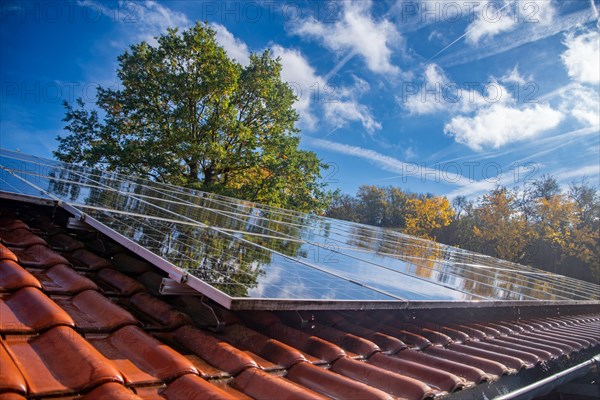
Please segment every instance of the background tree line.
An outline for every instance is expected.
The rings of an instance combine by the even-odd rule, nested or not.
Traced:
[[[336,194],[325,214],[330,217],[384,227],[496,257],[537,267],[545,270],[595,282],[600,280],[600,222],[599,218],[600,198],[596,189],[583,181],[572,183],[568,189],[563,191],[553,176],[544,176],[520,188],[497,187],[473,201],[461,195],[450,203],[447,198],[428,194],[411,193],[396,187],[361,186],[355,196]]]

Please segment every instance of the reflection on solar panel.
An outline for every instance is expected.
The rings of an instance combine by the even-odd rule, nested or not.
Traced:
[[[600,286],[387,230],[268,206],[107,172],[0,150],[1,196],[26,198],[56,202],[130,248],[181,281],[228,308],[284,308],[293,303],[315,308],[324,307],[339,308],[343,307],[396,308],[423,303],[430,306],[450,301],[474,302],[505,301],[551,301],[571,303],[600,300]]]

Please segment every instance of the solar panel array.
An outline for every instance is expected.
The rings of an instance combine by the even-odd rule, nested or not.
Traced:
[[[343,303],[375,307],[379,304],[403,304],[407,302],[482,301],[587,301],[600,299],[600,286],[548,272],[402,234],[394,231],[287,210],[104,171],[68,164],[0,149],[0,189],[5,197],[14,195],[57,202],[74,209],[124,243],[139,245],[141,255],[151,255],[154,263],[174,276],[185,276],[186,283],[226,307],[249,308],[273,307],[273,302],[322,302],[338,308]]]

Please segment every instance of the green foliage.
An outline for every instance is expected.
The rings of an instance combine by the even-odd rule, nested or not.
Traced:
[[[244,67],[229,58],[215,40],[215,32],[207,25],[199,23],[183,33],[174,28],[158,38],[157,48],[143,42],[135,45],[118,57],[119,65],[117,73],[121,83],[119,90],[99,87],[95,110],[86,110],[80,99],[75,107],[66,103],[65,129],[71,134],[59,138],[58,150],[54,154],[59,160],[91,166],[98,166],[123,173],[139,175],[163,182],[224,194],[277,206],[306,211],[322,210],[331,198],[320,179],[321,170],[326,167],[313,152],[300,150],[297,124],[298,116],[293,107],[296,98],[291,88],[281,80],[281,63],[267,52],[251,55],[249,65]]]

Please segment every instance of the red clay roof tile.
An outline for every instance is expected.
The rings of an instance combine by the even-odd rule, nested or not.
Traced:
[[[427,385],[419,380],[380,368],[374,365],[344,357],[336,361],[331,367],[331,371],[335,372],[377,388],[400,398],[420,400],[426,398],[433,397],[434,391]]]
[[[164,390],[160,391],[161,396],[168,400],[187,400],[192,399],[215,400],[235,400],[236,397],[213,385],[196,375],[184,375],[168,385]]]
[[[111,257],[119,252],[125,251],[125,248],[118,244],[112,241],[96,237],[95,238],[85,241],[85,247],[100,256],[105,257]]]
[[[66,252],[71,252],[84,247],[83,243],[72,236],[64,233],[59,233],[49,237],[48,242],[53,249],[56,250]]]
[[[40,237],[34,234],[28,229],[21,228],[8,231],[0,231],[0,239],[3,243],[5,245],[9,247],[15,247],[24,248],[29,247],[35,245],[47,245],[46,241]]]
[[[338,399],[356,398],[357,399],[371,399],[392,400],[392,396],[378,389],[374,388],[352,379],[306,362],[296,364],[289,369],[287,376],[289,379],[323,395]]]
[[[426,365],[442,371],[446,371],[454,375],[461,377],[467,381],[475,384],[491,380],[491,377],[482,370],[478,368],[461,363],[442,358],[436,357],[424,351],[418,351],[410,349],[406,349],[396,354],[395,357],[404,360]]]
[[[8,216],[3,216],[0,220],[0,231],[10,231],[18,229],[29,229],[29,225],[24,222],[24,221]]]
[[[436,346],[430,346],[425,351],[426,354],[435,356],[436,357],[471,366],[480,369],[489,375],[493,376],[495,380],[499,376],[510,373],[508,368],[500,362],[459,352]]]
[[[111,260],[113,265],[118,269],[123,272],[128,273],[134,275],[140,275],[146,272],[152,271],[154,269],[152,265],[147,262],[123,253],[119,253],[112,256]]]
[[[26,397],[14,392],[8,392],[4,393],[0,393],[0,400],[26,400]]]
[[[92,388],[104,382],[123,382],[122,377],[116,368],[75,331],[68,327],[58,326],[38,336],[28,338],[9,336],[5,342],[7,348],[26,381],[28,386],[28,393],[33,396],[48,395],[67,392],[77,392]]]
[[[88,336],[88,341],[117,366],[128,384],[145,384],[163,381],[169,381],[186,374],[198,374],[197,370],[190,361],[168,346],[147,334],[137,327],[129,325],[105,337],[98,337]]]
[[[42,287],[39,281],[29,272],[13,261],[9,260],[0,260],[0,292],[9,292],[17,290],[23,287],[33,287],[41,289]]]
[[[48,268],[58,264],[69,264],[69,261],[56,252],[43,245],[35,245],[24,249],[13,249],[14,254],[18,257],[19,264],[25,267],[40,268]]]
[[[9,391],[25,394],[27,391],[27,385],[24,378],[4,346],[2,338],[0,341],[0,392]]]
[[[82,397],[82,400],[106,400],[110,399],[119,400],[141,400],[142,398],[138,396],[131,390],[127,388],[119,383],[113,382],[109,382],[101,385],[97,387]]]
[[[519,358],[489,350],[481,349],[459,343],[451,343],[447,348],[458,353],[469,355],[480,358],[498,362],[513,370],[519,371],[523,368],[533,366],[533,364],[529,364],[525,361]]]
[[[6,247],[2,244],[0,242],[0,260],[10,260],[16,262],[18,261],[18,259],[14,252]]]
[[[76,328],[83,332],[110,332],[126,325],[138,325],[139,323],[132,314],[111,301],[101,294],[93,290],[86,290],[72,297],[56,297],[55,302],[67,312],[72,317],[76,324]]]
[[[505,355],[513,357],[520,359],[524,363],[527,368],[533,367],[542,361],[538,356],[530,351],[525,351],[507,347],[501,345],[484,342],[476,341],[471,341],[466,344],[467,347],[470,347],[484,350],[501,355]]]
[[[270,374],[255,368],[251,368],[246,370],[240,374],[231,382],[231,386],[245,393],[255,399],[262,400],[278,399],[285,400],[299,399],[310,400],[323,400],[327,398],[321,395],[284,378]]]
[[[98,290],[98,286],[92,281],[86,277],[78,273],[73,269],[63,264],[58,264],[48,269],[39,271],[34,271],[34,275],[38,278],[42,285],[44,291],[50,294],[64,294],[73,295],[89,289],[94,290]]]
[[[214,366],[233,375],[235,375],[245,369],[258,366],[255,362],[249,355],[209,333],[195,328],[190,325],[186,325],[174,331],[174,339],[180,344],[210,363]]]
[[[107,268],[112,266],[109,260],[99,256],[86,249],[79,249],[65,255],[73,262],[73,264],[80,268],[92,271],[97,271],[102,269]]]
[[[138,314],[137,316],[145,323],[156,326],[163,329],[172,330],[177,328],[185,324],[192,323],[189,317],[171,306],[146,292],[139,292],[130,297],[128,303],[143,315]]]
[[[0,299],[0,332],[5,333],[29,333],[38,332],[55,326],[62,325],[74,326],[76,324],[71,317],[53,301],[36,288],[29,287],[25,287],[12,294]]]
[[[131,296],[138,292],[145,291],[145,287],[140,283],[134,279],[127,276],[111,268],[104,268],[97,273],[96,276],[100,281],[108,285],[108,289],[118,295],[127,296]]]
[[[451,392],[463,388],[466,382],[461,378],[454,374],[434,368],[430,366],[411,361],[398,358],[380,353],[376,353],[368,359],[369,363],[388,370],[420,380],[430,386],[446,392]]]

